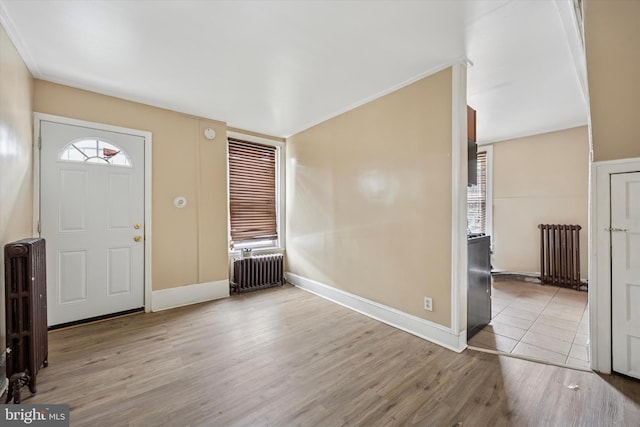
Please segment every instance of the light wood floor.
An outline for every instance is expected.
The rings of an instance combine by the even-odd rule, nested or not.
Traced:
[[[413,425],[428,426],[637,426],[640,419],[640,382],[626,378],[583,372],[467,350],[457,354],[298,289],[289,286],[157,313],[127,317],[50,333],[50,364],[38,376],[38,393],[30,398],[28,390],[23,391],[23,403],[70,403],[72,426],[289,426],[293,425],[316,426],[360,425],[365,426]]]

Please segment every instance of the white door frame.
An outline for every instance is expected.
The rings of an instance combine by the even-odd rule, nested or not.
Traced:
[[[40,152],[39,148],[41,144],[40,133],[40,121],[46,121],[69,125],[85,127],[143,137],[145,162],[144,167],[144,209],[145,213],[144,268],[144,304],[145,312],[151,312],[152,271],[151,267],[152,251],[151,191],[152,181],[152,132],[92,122],[36,112],[34,116],[33,185],[33,236],[39,236],[40,206]]]
[[[611,197],[610,184],[610,174],[636,172],[640,171],[640,157],[620,160],[596,162],[591,163],[591,172],[589,214],[589,290],[588,294],[590,321],[590,361],[592,369],[604,373],[612,373],[612,337],[611,306],[612,298],[610,234],[607,230],[611,225],[610,202]]]
[[[451,325],[451,331],[457,339],[456,351],[460,352],[467,347],[467,263],[468,238],[467,233],[467,188],[468,176],[467,154],[468,146],[467,115],[467,70],[469,63],[466,58],[462,58],[451,67],[452,79],[452,123],[451,158],[452,164],[451,187]]]

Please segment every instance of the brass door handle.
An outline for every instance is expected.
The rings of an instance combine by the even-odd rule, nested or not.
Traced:
[[[141,228],[141,224],[138,223],[134,225],[134,229],[139,229]]]
[[[139,235],[135,235],[137,236],[134,236],[134,241],[136,242],[140,242],[142,238],[143,237]]]

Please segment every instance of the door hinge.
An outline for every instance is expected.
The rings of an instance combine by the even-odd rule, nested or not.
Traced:
[[[37,231],[40,236],[41,233],[41,223],[42,222],[38,221],[37,226]]]
[[[38,149],[41,150],[42,144],[42,139],[40,135],[38,137]]]

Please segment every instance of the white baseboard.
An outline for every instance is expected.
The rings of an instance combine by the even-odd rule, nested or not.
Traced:
[[[466,336],[466,330],[456,334],[449,328],[367,299],[292,273],[284,273],[288,282],[298,287],[374,319],[459,353],[467,347]]]
[[[229,280],[221,280],[219,281],[201,283],[155,291],[152,292],[152,311],[158,311],[222,298],[229,296]]]

